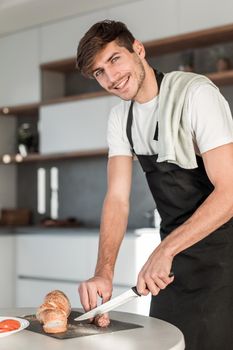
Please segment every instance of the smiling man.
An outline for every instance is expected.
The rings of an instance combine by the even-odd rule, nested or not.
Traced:
[[[163,74],[154,69],[148,64],[144,47],[140,41],[136,40],[123,23],[108,20],[94,24],[79,42],[77,58],[77,67],[84,76],[96,79],[105,90],[121,98],[122,102],[113,108],[109,117],[108,134],[109,153],[108,168],[108,190],[104,201],[101,221],[98,259],[94,276],[80,285],[79,290],[81,302],[86,312],[96,306],[98,294],[105,302],[111,298],[114,268],[120,246],[126,230],[129,211],[129,201],[131,185],[133,156],[136,155],[144,171],[150,189],[161,217],[161,243],[148,258],[138,275],[137,288],[142,295],[152,294],[150,315],[172,323],[181,329],[184,334],[187,350],[230,350],[233,342],[233,253],[233,126],[231,114],[228,104],[215,85],[206,77],[192,73],[174,72]],[[109,322],[106,314],[98,322],[102,327]],[[174,271],[174,277],[169,277],[170,271]]]

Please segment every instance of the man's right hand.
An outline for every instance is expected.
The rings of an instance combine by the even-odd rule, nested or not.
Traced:
[[[86,281],[82,282],[79,287],[78,292],[79,290],[80,300],[82,305],[85,311],[86,312],[96,307],[97,306],[98,296],[102,298],[102,303],[104,303],[111,299],[112,291],[112,280],[104,277],[96,276],[95,276]],[[108,323],[108,317],[106,313],[99,318],[98,319],[98,325],[103,326]],[[102,320],[107,320],[103,323]]]

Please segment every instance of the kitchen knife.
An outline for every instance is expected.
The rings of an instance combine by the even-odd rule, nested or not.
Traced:
[[[141,296],[138,292],[136,288],[136,285],[129,290],[116,297],[105,303],[81,315],[74,319],[76,321],[81,321],[92,318],[98,315],[103,314],[109,311],[114,309],[119,306],[124,304],[140,296]]]

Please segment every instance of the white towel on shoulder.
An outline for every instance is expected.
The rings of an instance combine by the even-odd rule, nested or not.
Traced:
[[[176,164],[181,167],[187,169],[192,169],[197,167],[196,157],[191,132],[188,121],[187,113],[188,95],[191,87],[195,85],[210,84],[217,89],[216,85],[205,76],[193,73],[177,71],[165,74],[160,87],[158,113],[159,117],[158,124],[159,128],[158,143],[158,157],[157,162],[162,162],[166,161]]]

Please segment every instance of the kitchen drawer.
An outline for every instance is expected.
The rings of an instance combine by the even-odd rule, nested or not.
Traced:
[[[17,275],[20,276],[46,277],[47,278],[77,281],[83,280],[90,277],[94,271],[96,260],[98,245],[98,235],[72,235],[66,234],[62,235],[50,234],[51,235],[36,234],[32,235],[22,235],[18,236],[16,241],[17,251]]]
[[[81,305],[78,294],[78,285],[75,283],[70,283],[57,281],[53,281],[22,279],[17,279],[16,296],[16,307],[37,307],[42,304],[44,298],[46,294],[53,290],[58,289],[62,291],[67,295],[70,300],[72,307],[81,307]]]
[[[97,258],[98,244],[98,233],[94,234],[66,234],[62,235],[54,234],[45,234],[21,235],[16,237],[16,243],[17,275],[25,277],[37,277],[56,279],[72,282],[76,281],[80,282],[93,276]],[[158,243],[158,234],[143,234],[138,236],[131,234],[126,235],[121,246],[115,269],[114,284],[124,287],[132,286],[136,284],[138,273],[152,251]]]

